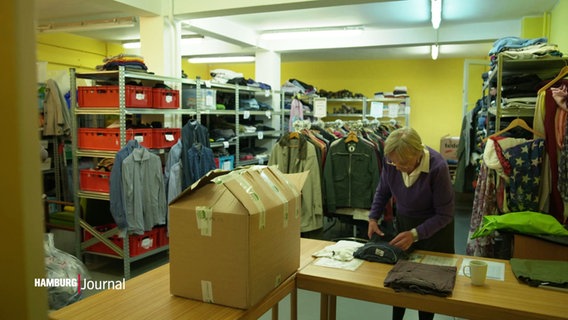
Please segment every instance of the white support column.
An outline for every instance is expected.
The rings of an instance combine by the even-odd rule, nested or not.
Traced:
[[[181,78],[181,58],[180,49],[181,37],[180,24],[175,22],[168,16],[161,16],[157,17],[140,17],[140,27],[141,55],[144,59],[149,71],[157,75]],[[181,117],[174,115],[163,115],[164,127],[181,127]],[[181,89],[178,83],[170,83],[171,86],[179,86],[174,89]]]
[[[149,70],[157,75],[177,77],[181,77],[181,56],[179,55],[178,44],[181,40],[181,36],[177,31],[176,25],[167,18],[168,17],[140,17],[140,23],[141,53]]]
[[[280,54],[270,51],[259,51],[256,53],[255,72],[255,81],[269,84],[273,90],[278,90],[281,86],[281,58]],[[272,96],[272,106],[275,111],[280,111],[280,95],[277,94]],[[271,127],[280,128],[281,120],[280,122],[280,117],[272,117],[271,122]]]

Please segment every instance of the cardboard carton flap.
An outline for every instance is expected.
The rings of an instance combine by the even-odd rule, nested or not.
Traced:
[[[225,175],[231,172],[231,171],[215,169],[210,171],[197,181],[193,184],[184,190],[169,203],[170,205],[176,203],[180,199],[192,193],[206,185],[213,182],[212,180],[220,176]]]

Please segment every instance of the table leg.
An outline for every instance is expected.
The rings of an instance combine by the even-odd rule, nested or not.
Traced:
[[[321,293],[320,304],[320,320],[328,320],[329,297],[327,294]]]
[[[297,290],[296,288],[289,294],[291,295],[290,298],[290,319],[293,320],[297,320]]]
[[[337,297],[334,295],[329,295],[329,308],[328,319],[331,320],[336,320],[336,305]]]
[[[272,320],[278,320],[279,306],[279,305],[277,302],[272,308]]]

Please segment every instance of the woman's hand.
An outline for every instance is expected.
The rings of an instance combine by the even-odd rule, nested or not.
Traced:
[[[560,108],[568,112],[568,107],[567,103],[568,97],[568,88],[564,84],[557,88],[553,87],[551,88],[552,96],[555,101]]]
[[[377,234],[381,236],[384,236],[384,234],[380,229],[378,226],[378,224],[377,220],[371,219],[369,220],[368,231],[368,238],[371,239],[373,235],[373,234]]]
[[[410,248],[414,241],[412,234],[410,231],[405,231],[396,235],[395,238],[390,241],[389,244],[397,247],[405,251]]]

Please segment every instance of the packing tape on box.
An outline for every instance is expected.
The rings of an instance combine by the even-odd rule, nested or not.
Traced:
[[[289,182],[287,178],[283,175],[281,171],[277,170],[273,170],[272,172],[282,181],[287,185],[294,195],[294,196],[296,200],[294,201],[295,205],[295,215],[294,215],[296,219],[299,219],[301,210],[300,207],[300,195],[298,191],[294,185]]]
[[[283,204],[283,225],[285,229],[288,225],[289,211],[289,204],[285,196],[284,195],[276,185],[265,172],[260,172],[260,175],[264,181],[268,184]]]
[[[274,288],[275,286],[275,288],[279,286],[282,282],[281,274],[277,274],[275,278]]]
[[[252,201],[256,208],[259,213],[259,229],[264,229],[266,225],[266,210],[261,200],[259,195],[255,192],[253,187],[241,174],[247,171],[245,170],[235,170],[226,175],[214,178],[212,181],[218,184],[226,182],[234,179],[249,196],[253,201]]]
[[[197,222],[197,227],[200,231],[202,236],[212,236],[212,208],[204,206],[196,206],[195,210]]]
[[[203,302],[210,303],[214,303],[213,294],[212,285],[211,281],[209,281],[201,280],[202,300]]]

